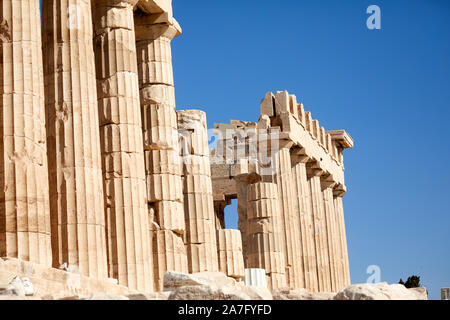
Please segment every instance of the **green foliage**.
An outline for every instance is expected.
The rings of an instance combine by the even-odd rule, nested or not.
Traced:
[[[421,287],[420,278],[420,276],[414,275],[409,277],[408,278],[406,282],[405,281],[404,283],[402,279],[400,279],[399,284],[403,284],[406,288],[414,288]]]

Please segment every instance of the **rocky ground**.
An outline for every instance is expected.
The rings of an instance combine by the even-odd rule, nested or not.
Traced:
[[[29,278],[16,276],[11,279],[7,284],[0,284],[0,300],[427,300],[427,293],[425,288],[408,289],[402,285],[396,284],[390,285],[386,283],[370,284],[357,284],[349,286],[337,293],[312,293],[302,289],[281,289],[271,292],[266,288],[260,287],[249,287],[228,277],[221,273],[212,273],[208,272],[193,274],[186,274],[174,272],[166,272],[164,280],[164,292],[145,294],[138,293],[114,294],[97,293],[90,295],[68,295],[67,292],[42,295],[38,294]]]

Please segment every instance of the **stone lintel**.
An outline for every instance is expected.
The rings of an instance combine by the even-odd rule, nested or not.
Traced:
[[[334,130],[330,131],[326,131],[331,137],[334,142],[343,149],[350,149],[354,147],[354,141],[352,137],[344,130]]]
[[[140,12],[135,12],[134,19],[135,23],[136,41],[152,40],[161,37],[172,39],[182,34],[182,29],[176,19],[171,16],[167,13],[147,14]]]
[[[233,178],[239,183],[252,184],[257,183],[261,181],[261,176],[258,174],[254,172],[250,172],[252,173],[242,174],[238,175]]]
[[[346,186],[341,184],[338,184],[334,186],[333,192],[333,196],[336,197],[342,197],[346,195],[347,190]]]
[[[172,16],[172,0],[139,0],[137,4],[137,8],[148,14],[157,14],[166,13],[170,16]]]

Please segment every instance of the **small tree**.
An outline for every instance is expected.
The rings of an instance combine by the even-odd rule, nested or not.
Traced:
[[[400,279],[399,284],[403,284],[406,288],[414,288],[421,287],[420,280],[420,276],[414,275],[409,277],[408,278],[405,284],[402,279]]]

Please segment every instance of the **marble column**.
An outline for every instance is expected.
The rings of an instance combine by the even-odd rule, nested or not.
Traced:
[[[280,205],[280,210],[282,222],[282,232],[285,237],[283,241],[285,253],[286,275],[287,284],[291,287],[296,288],[304,288],[302,264],[301,259],[301,243],[299,221],[298,215],[295,211],[294,194],[295,187],[292,175],[290,148],[292,143],[287,141],[280,141],[280,149],[276,155],[276,182],[278,186],[278,190]]]
[[[350,272],[349,267],[348,250],[347,246],[346,231],[344,215],[343,208],[343,197],[339,195],[334,198],[334,205],[336,212],[336,217],[337,225],[339,229],[340,239],[341,254],[342,262],[341,262],[343,270],[343,281],[342,288],[351,284]]]
[[[165,271],[187,272],[187,256],[184,247],[183,237],[185,232],[183,194],[177,125],[171,51],[171,40],[181,33],[181,29],[173,18],[167,19],[162,18],[156,22],[154,15],[146,15],[139,11],[135,13],[135,21],[137,56],[140,96],[141,112],[143,124],[143,138],[147,187],[147,196],[151,212],[150,219],[150,234],[153,241],[153,250],[155,274],[155,287],[161,289]],[[176,248],[176,250],[160,251],[165,247],[160,244]]]
[[[336,226],[333,193],[333,189],[332,185],[326,184],[324,187],[324,182],[322,182],[323,192],[323,199],[324,203],[326,227],[327,233],[327,237],[329,264],[331,283],[331,292],[337,292],[341,289],[339,283],[339,263],[337,242],[340,240],[337,234],[337,230]]]
[[[177,118],[180,137],[182,165],[183,169],[183,181],[184,203],[186,232],[185,233],[185,244],[187,249],[188,267],[190,273],[203,272],[218,272],[218,265],[216,235],[216,230],[215,226],[216,222],[213,197],[209,156],[207,124],[205,112],[198,110],[183,110],[177,112]]]
[[[322,174],[321,170],[312,169],[308,170],[309,182],[309,186],[311,197],[311,207],[313,215],[314,229],[314,235],[316,252],[318,275],[318,286],[320,292],[331,292],[331,278],[329,266],[328,247],[327,233],[325,216],[325,212],[320,177]]]
[[[51,265],[51,250],[48,179],[47,168],[44,99],[44,86],[42,56],[39,0],[5,0],[0,3],[0,113],[1,121],[0,172],[0,258],[15,258],[49,266]]]
[[[216,230],[218,264],[219,266],[219,271],[226,274],[229,278],[230,277],[237,279],[243,278],[245,274],[243,254],[242,247],[242,239],[241,232],[238,230],[226,229]]]
[[[66,262],[69,267],[78,267],[81,274],[97,278],[106,278],[107,274],[103,193],[98,111],[95,74],[95,61],[92,41],[93,35],[91,9],[91,0],[42,0],[43,25],[45,93],[47,120],[47,129],[50,193],[50,210],[52,225],[53,266],[58,267]]]
[[[269,289],[286,288],[285,259],[282,246],[281,219],[279,208],[278,186],[273,183],[267,183],[259,182],[249,185],[247,191],[248,209],[247,214],[248,240],[247,268],[254,268],[265,269]]]
[[[237,206],[238,216],[238,228],[242,235],[242,244],[244,259],[244,263],[246,267],[248,265],[249,249],[249,232],[247,224],[248,224],[248,200],[247,196],[248,186],[253,183],[256,183],[260,181],[259,175],[255,174],[241,174],[234,177],[234,179],[236,182],[236,186],[238,202]]]
[[[340,228],[339,215],[338,211],[336,207],[336,199],[334,196],[334,189],[333,191],[332,197],[333,209],[334,231],[334,236],[335,256],[335,260],[337,272],[337,280],[336,278],[337,291],[338,291],[345,287],[345,269],[343,253],[341,237],[341,232]]]
[[[97,88],[101,143],[106,221],[106,234],[108,254],[109,277],[118,279],[119,284],[140,291],[149,292],[153,290],[153,270],[148,225],[148,212],[146,192],[146,182],[138,81],[133,9],[138,0],[94,0],[93,10],[95,31],[94,46],[96,62]]]
[[[311,195],[309,189],[306,168],[306,164],[307,158],[297,156],[292,159],[293,160],[292,175],[294,180],[296,196],[294,198],[297,203],[297,211],[299,215],[300,233],[302,248],[302,257],[304,276],[304,287],[311,292],[318,292],[318,279],[316,251],[314,237],[314,226],[313,215],[311,205]]]

